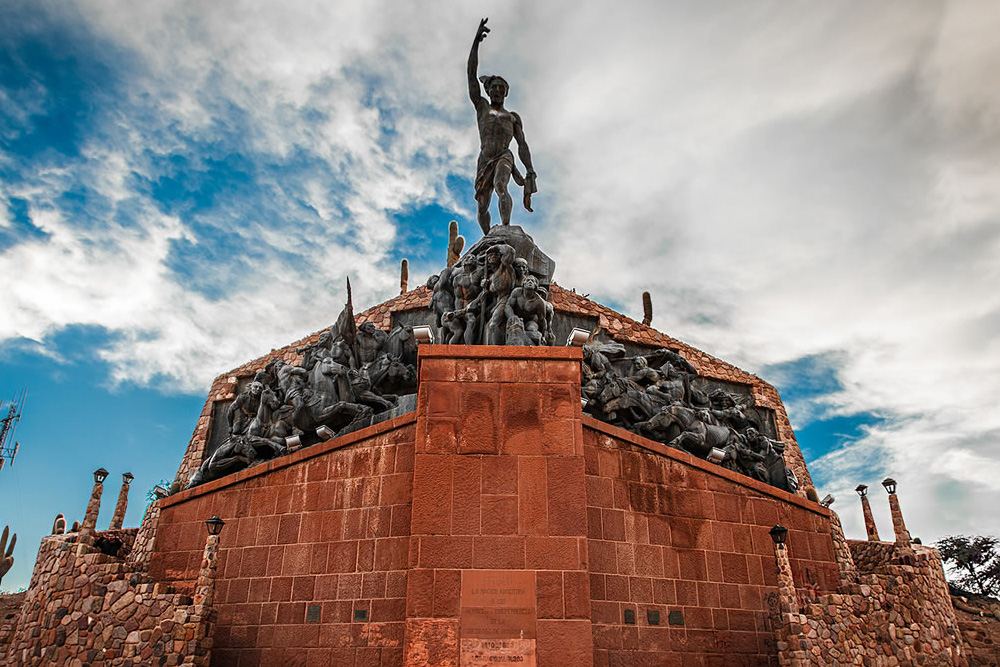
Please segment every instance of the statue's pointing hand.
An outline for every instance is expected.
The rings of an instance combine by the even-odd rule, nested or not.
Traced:
[[[483,18],[480,23],[476,34],[475,41],[477,44],[484,40],[490,30],[486,25],[488,18]]]

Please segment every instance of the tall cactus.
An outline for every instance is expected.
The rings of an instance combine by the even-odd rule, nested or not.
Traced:
[[[642,324],[649,326],[651,325],[653,314],[652,302],[650,293],[647,291],[642,292],[643,312],[644,314]]]
[[[464,248],[465,242],[465,237],[458,235],[458,221],[452,220],[449,225],[449,240],[447,258],[447,266],[451,267],[455,265],[459,259]]]
[[[0,559],[0,583],[5,574],[10,570],[14,562],[13,553],[17,539],[17,534],[12,534],[9,546],[7,544],[9,533],[9,526],[5,526],[0,537],[0,553],[4,553],[1,561]]]
[[[408,289],[408,280],[409,276],[408,267],[408,260],[404,257],[401,262],[400,273],[400,294],[404,294]]]

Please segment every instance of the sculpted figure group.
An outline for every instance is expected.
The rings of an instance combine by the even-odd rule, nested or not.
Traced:
[[[329,438],[340,431],[347,430],[396,405],[399,396],[415,393],[417,384],[416,361],[416,344],[411,327],[398,327],[391,332],[381,331],[368,321],[356,328],[348,283],[348,302],[335,325],[320,335],[317,341],[297,350],[302,356],[300,365],[292,365],[278,359],[269,362],[229,406],[227,414],[228,437],[204,462],[188,483],[189,488],[286,453],[291,449]]]
[[[429,279],[427,285],[432,291],[430,307],[435,314],[436,339],[446,344],[476,344],[533,346],[554,344],[555,338],[552,328],[553,306],[545,299],[537,277],[529,272],[527,260],[517,257],[515,249],[501,240],[485,237],[474,252],[468,253],[452,267],[448,267]]]
[[[693,386],[692,380],[697,374],[696,369],[679,354],[665,348],[651,354],[626,358],[624,346],[618,343],[589,343],[582,348],[584,356],[582,390],[585,411],[600,419],[699,457],[713,460],[727,468],[791,492],[798,486],[794,473],[784,465],[783,443],[766,437],[756,418],[728,392],[718,388],[709,394]]]

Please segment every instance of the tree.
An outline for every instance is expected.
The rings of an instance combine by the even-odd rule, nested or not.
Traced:
[[[958,585],[982,596],[1000,597],[1000,553],[997,548],[1000,542],[996,537],[978,536],[969,537],[960,535],[943,538],[935,545],[955,576],[955,581]]]

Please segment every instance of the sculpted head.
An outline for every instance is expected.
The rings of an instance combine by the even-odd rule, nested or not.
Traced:
[[[371,335],[375,333],[376,327],[373,322],[366,321],[359,326],[359,330],[366,334]]]
[[[507,95],[509,90],[509,85],[502,77],[495,75],[484,75],[479,78],[482,83],[492,104],[497,105],[501,104]]]
[[[538,288],[538,281],[536,277],[530,274],[528,274],[524,279],[522,283],[522,288],[525,293],[529,295],[532,295],[536,293]]]
[[[250,383],[249,388],[250,394],[254,396],[260,395],[262,392],[264,387],[262,383],[258,381],[254,381]]]

